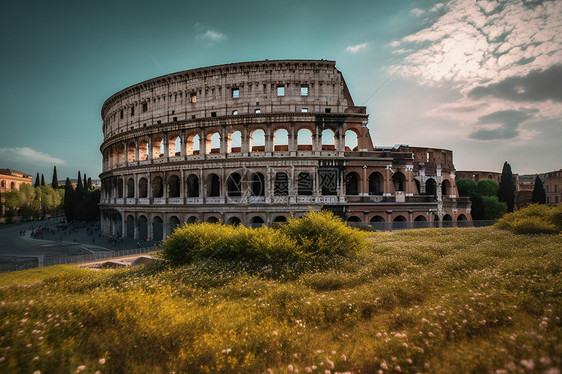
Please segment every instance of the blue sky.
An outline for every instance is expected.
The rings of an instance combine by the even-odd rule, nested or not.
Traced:
[[[561,18],[562,8],[560,1],[476,1],[471,0],[431,1],[260,1],[94,2],[4,2],[0,7],[0,38],[2,45],[0,100],[0,165],[33,174],[40,171],[50,181],[53,165],[57,165],[59,177],[74,176],[78,170],[96,178],[101,169],[100,145],[102,141],[100,110],[105,99],[122,88],[159,75],[204,66],[243,61],[294,58],[335,60],[342,71],[357,105],[366,105],[370,118],[371,135],[375,145],[407,144],[453,149],[456,169],[500,170],[504,161],[509,161],[515,173],[540,172],[562,168],[562,117],[560,83],[562,76]]]

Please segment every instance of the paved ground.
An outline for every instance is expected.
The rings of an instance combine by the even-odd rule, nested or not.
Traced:
[[[152,247],[154,242],[140,242],[129,239],[122,239],[116,240],[100,234],[99,223],[74,223],[62,226],[60,218],[52,218],[48,220],[31,222],[0,228],[0,272],[18,268],[35,266],[45,260],[63,259],[72,256],[94,254],[98,252],[117,251],[142,247]]]

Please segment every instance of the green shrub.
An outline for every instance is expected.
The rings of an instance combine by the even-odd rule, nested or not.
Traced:
[[[520,234],[555,234],[562,231],[562,206],[558,206],[553,208],[540,204],[533,204],[516,212],[510,213],[505,215],[496,223],[496,227],[502,229],[511,231]]]
[[[245,261],[261,263],[284,263],[305,260],[313,260],[321,257],[346,256],[353,253],[364,246],[366,234],[356,229],[349,227],[331,213],[327,212],[310,212],[300,219],[291,219],[288,224],[279,229],[264,227],[256,229],[230,225],[205,223],[187,225],[175,230],[164,243],[162,252],[163,256],[174,265],[188,264],[198,259],[215,259],[235,261]]]

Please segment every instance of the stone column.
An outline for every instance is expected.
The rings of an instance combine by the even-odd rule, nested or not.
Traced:
[[[247,125],[245,125],[243,130],[241,133],[241,143],[242,141],[241,148],[241,153],[245,156],[247,156],[250,150],[249,147],[249,136],[248,129]]]
[[[152,137],[149,137],[148,141],[147,150],[147,156],[149,161],[152,162],[153,158],[153,146]]]
[[[139,142],[138,138],[135,138],[135,154],[134,158],[137,163],[140,161],[139,158]]]
[[[182,159],[185,159],[186,155],[186,138],[185,131],[182,131],[180,137],[181,148],[180,153]]]
[[[163,149],[164,147],[164,153],[163,158],[164,156],[164,161],[167,162],[169,158],[170,149],[169,146],[169,137],[167,132],[166,131],[163,135],[162,141],[164,144]]]
[[[273,139],[273,135],[271,129],[271,124],[268,124],[265,134],[264,133],[265,139],[265,152],[270,155],[274,150]]]

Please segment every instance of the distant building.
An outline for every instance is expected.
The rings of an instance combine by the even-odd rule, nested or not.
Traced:
[[[32,184],[32,176],[15,170],[9,169],[0,169],[0,193],[3,192],[15,191],[19,190],[19,186],[24,183]]]
[[[477,182],[482,179],[491,179],[495,181],[499,184],[501,179],[501,173],[488,171],[456,171],[456,179],[466,178],[471,179]]]
[[[549,172],[542,174],[543,178],[544,187],[546,192],[546,204],[552,206],[559,205],[562,201],[562,169],[557,170]]]

